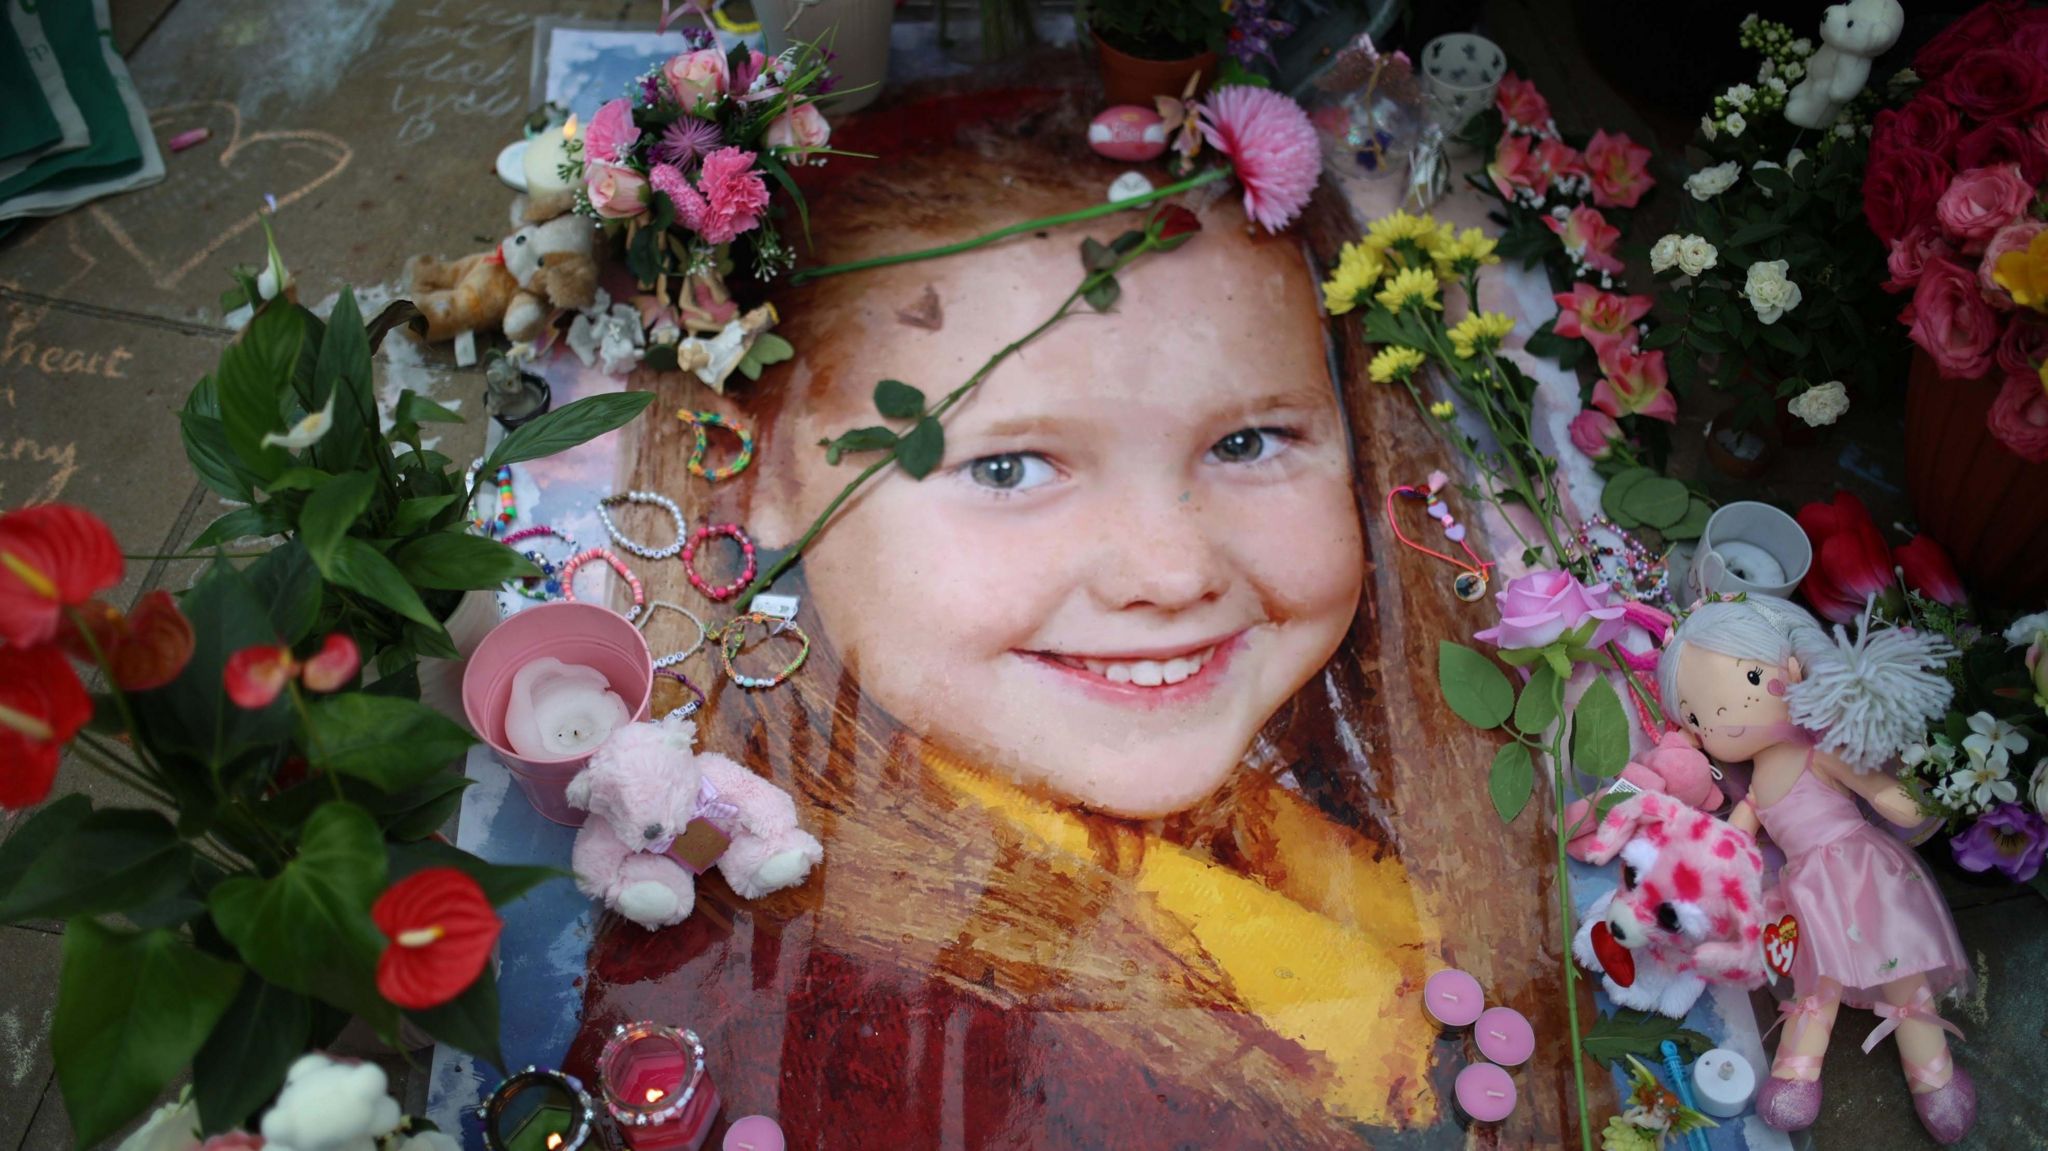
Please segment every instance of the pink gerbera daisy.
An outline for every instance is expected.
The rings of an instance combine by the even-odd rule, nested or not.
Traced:
[[[1247,214],[1272,233],[1287,227],[1307,203],[1320,173],[1321,156],[1315,131],[1304,111],[1292,99],[1271,90],[1248,86],[1217,87],[1200,104],[1201,129],[1205,139],[1229,158],[1245,190],[1244,202]]]

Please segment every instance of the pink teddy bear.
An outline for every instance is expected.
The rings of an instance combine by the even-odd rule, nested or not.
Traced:
[[[695,724],[674,714],[659,723],[632,723],[614,732],[567,787],[567,802],[592,814],[575,839],[571,862],[581,891],[649,930],[682,922],[694,909],[694,874],[669,849],[695,818],[709,821],[731,840],[716,864],[735,893],[749,900],[801,883],[822,857],[821,844],[799,826],[795,805],[789,794],[722,755],[694,753]]]
[[[1681,732],[1667,731],[1654,748],[1640,754],[1622,770],[1619,779],[1635,791],[1667,794],[1688,806],[1712,813],[1718,811],[1725,800],[1716,782],[1712,762]],[[1592,863],[1585,853],[1592,845],[1597,829],[1588,822],[1566,847],[1571,857]],[[1565,827],[1579,827],[1594,804],[1592,799],[1577,799],[1566,806]]]

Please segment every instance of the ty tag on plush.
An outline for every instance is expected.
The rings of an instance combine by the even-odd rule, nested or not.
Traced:
[[[676,838],[666,854],[680,863],[695,875],[702,875],[721,858],[731,843],[730,837],[709,820],[700,817],[691,820]]]

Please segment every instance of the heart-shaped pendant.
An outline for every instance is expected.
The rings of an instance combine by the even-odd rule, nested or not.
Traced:
[[[1426,506],[1426,512],[1431,518],[1441,520],[1448,515],[1448,510],[1446,505],[1440,501],[1433,500]]]
[[[1445,528],[1445,537],[1453,542],[1463,542],[1466,538],[1467,530],[1465,525],[1458,523],[1454,523]]]
[[[1763,934],[1763,949],[1768,967],[1779,976],[1790,977],[1796,956],[1799,930],[1796,917],[1787,913],[1780,921],[1767,925]]]
[[[1427,478],[1427,490],[1433,494],[1446,485],[1449,477],[1442,471],[1432,471]]]

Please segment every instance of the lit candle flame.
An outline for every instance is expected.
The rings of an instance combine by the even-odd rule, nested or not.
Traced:
[[[661,1088],[655,1087],[651,1087],[646,1090],[646,1098],[647,1102],[652,1103],[658,1102],[665,1096],[665,1092]]]
[[[563,1137],[558,1133],[551,1133],[547,1136],[546,1145],[549,1151],[553,1151],[563,1145],[564,1141]]]
[[[578,119],[572,114],[564,123],[562,131],[565,141],[575,139],[578,127]]]

